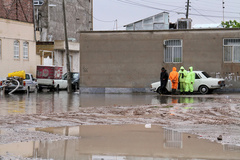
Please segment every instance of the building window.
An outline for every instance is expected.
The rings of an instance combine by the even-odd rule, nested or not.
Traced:
[[[182,40],[165,40],[164,43],[164,62],[169,63],[178,63],[182,62]]]
[[[224,39],[223,46],[224,58],[224,62],[229,62],[240,63],[240,39]]]
[[[29,47],[28,42],[24,42],[23,45],[23,59],[26,59],[24,60],[28,59],[28,54],[29,52],[28,45]]]
[[[43,5],[44,1],[45,0],[34,0],[34,5]]]
[[[14,41],[14,59],[19,59],[19,41]]]

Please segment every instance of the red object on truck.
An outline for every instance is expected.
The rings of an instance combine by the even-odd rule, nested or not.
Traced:
[[[35,78],[40,79],[62,79],[62,67],[54,66],[37,66],[37,77]]]

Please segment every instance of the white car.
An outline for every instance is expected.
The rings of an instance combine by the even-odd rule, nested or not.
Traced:
[[[195,81],[193,86],[194,88],[194,92],[199,92],[203,94],[211,93],[214,89],[218,89],[224,86],[225,86],[225,80],[220,78],[213,78],[206,73],[207,72],[201,71],[193,71],[195,74]],[[159,81],[151,84],[151,90],[159,93],[160,81]],[[170,92],[172,91],[171,82],[169,79],[166,88],[168,92]]]
[[[68,85],[67,77],[67,73],[65,73],[62,77],[62,79],[56,80],[55,78],[54,83],[54,87],[56,90],[63,89],[67,89]],[[71,72],[71,79],[72,89],[75,90],[79,89],[79,73],[77,72]]]
[[[58,90],[62,90],[67,89],[68,83],[67,85],[67,80],[59,79],[55,79],[54,82],[54,87],[58,92]]]

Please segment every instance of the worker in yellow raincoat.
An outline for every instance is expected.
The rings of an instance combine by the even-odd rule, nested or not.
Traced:
[[[185,81],[186,85],[185,88],[186,86],[185,91],[187,94],[192,94],[194,89],[193,84],[194,86],[195,78],[195,73],[193,71],[193,67],[189,67],[189,71],[186,77],[186,80]]]
[[[186,86],[185,88],[185,86],[186,82],[185,84],[186,77],[188,73],[187,72],[184,68],[182,65],[178,73],[179,75],[179,84],[180,94],[184,94]]]

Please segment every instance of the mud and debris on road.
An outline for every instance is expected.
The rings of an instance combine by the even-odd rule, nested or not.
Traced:
[[[0,144],[4,144],[16,142],[21,142],[41,140],[54,141],[66,139],[71,139],[78,138],[80,137],[58,135],[32,130],[30,128],[64,127],[65,126],[94,125],[105,125],[128,124],[147,124],[158,125],[174,129],[178,131],[197,135],[201,138],[219,142],[219,143],[240,145],[240,139],[239,135],[240,131],[240,99],[236,98],[231,98],[223,97],[221,98],[212,98],[211,102],[189,103],[179,103],[157,104],[140,105],[120,106],[116,105],[99,107],[80,107],[77,111],[42,113],[27,114],[5,115],[0,117]],[[222,136],[221,140],[216,139],[221,135]]]

